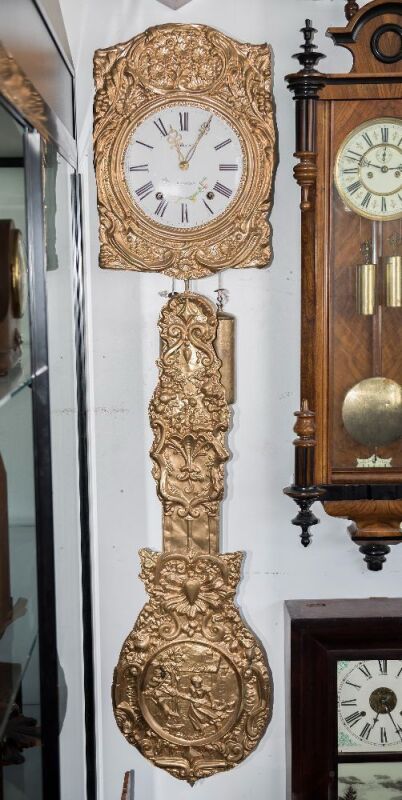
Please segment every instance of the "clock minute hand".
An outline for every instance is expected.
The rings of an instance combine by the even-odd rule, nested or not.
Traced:
[[[389,716],[394,727],[398,735],[402,742],[402,729],[398,726],[393,717],[391,713],[388,709],[387,705],[384,704],[385,709],[386,708],[388,716]]]
[[[202,123],[200,127],[198,136],[195,142],[189,149],[186,155],[185,159],[188,163],[193,156],[202,137],[209,131],[212,118],[212,113],[209,118],[206,122]]]

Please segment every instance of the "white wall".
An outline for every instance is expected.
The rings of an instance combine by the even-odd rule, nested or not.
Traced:
[[[399,595],[402,573],[402,547],[394,549],[383,574],[368,573],[357,549],[345,534],[346,523],[326,518],[316,531],[313,546],[304,552],[290,521],[296,510],[281,489],[291,481],[293,413],[299,402],[299,233],[298,190],[292,178],[294,139],[294,106],[282,77],[297,66],[291,57],[301,44],[299,29],[309,16],[320,30],[317,43],[329,56],[325,68],[341,71],[350,65],[348,53],[338,52],[335,60],[333,43],[322,35],[329,24],[343,24],[343,2],[297,0],[194,0],[176,13],[153,0],[68,0],[61,2],[78,75],[78,112],[82,169],[87,170],[87,279],[91,384],[94,594],[98,717],[99,791],[100,800],[119,800],[124,771],[133,767],[136,772],[135,800],[219,800],[223,792],[235,800],[285,800],[285,725],[283,603],[286,598]],[[269,41],[273,47],[280,158],[272,217],[275,258],[270,270],[229,272],[223,282],[230,291],[229,309],[238,317],[238,396],[229,443],[233,455],[228,468],[227,494],[223,509],[223,550],[245,549],[247,555],[239,599],[244,616],[266,646],[275,682],[274,716],[266,736],[254,754],[232,773],[218,775],[191,788],[152,766],[125,742],[114,721],[110,696],[111,677],[123,642],[146,597],[137,577],[139,546],[161,547],[161,509],[155,493],[148,451],[152,440],[146,410],[158,374],[154,365],[158,350],[157,317],[163,301],[158,292],[171,288],[168,278],[101,270],[97,266],[97,222],[95,188],[89,146],[93,50],[129,38],[148,26],[169,21],[208,23],[239,39],[255,42]],[[198,282],[198,290],[212,297],[218,278]]]

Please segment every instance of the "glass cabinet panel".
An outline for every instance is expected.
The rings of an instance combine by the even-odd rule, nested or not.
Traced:
[[[0,427],[0,733],[0,795],[3,800],[42,800],[41,699],[38,642],[39,631],[38,620],[37,547],[34,465],[34,447],[31,386],[33,381],[31,361],[29,307],[26,302],[27,284],[27,235],[24,160],[24,130],[5,109],[0,106]]]
[[[85,757],[83,675],[82,646],[80,532],[77,384],[76,373],[74,297],[75,292],[74,199],[74,170],[51,145],[46,148],[45,167],[46,286],[47,292],[49,368],[51,420],[53,504],[56,584],[56,602],[58,653],[64,684],[59,686],[60,745],[60,765],[62,783],[68,784],[71,797],[79,797],[85,782]]]

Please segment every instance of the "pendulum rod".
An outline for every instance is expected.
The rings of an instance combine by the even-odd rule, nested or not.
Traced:
[[[382,304],[383,300],[382,295],[382,267],[381,269],[383,250],[383,225],[382,221],[372,221],[372,255],[373,263],[377,265],[376,296],[375,310],[372,319],[372,333],[373,377],[382,377],[382,325],[383,309]]]

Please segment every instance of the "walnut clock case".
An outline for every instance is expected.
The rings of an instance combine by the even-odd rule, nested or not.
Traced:
[[[305,26],[303,52],[297,55],[302,70],[286,77],[296,101],[296,158],[295,177],[301,188],[302,274],[301,410],[297,413],[295,475],[294,484],[285,490],[301,507],[293,522],[302,528],[302,544],[310,544],[310,527],[318,521],[309,508],[319,498],[328,514],[352,520],[349,530],[371,570],[380,570],[392,544],[401,543],[402,497],[402,105],[402,2],[375,0],[359,10],[357,3],[348,2],[345,8],[349,21],[345,28],[331,28],[326,32],[336,45],[350,50],[354,62],[349,74],[324,74],[317,66],[322,57],[313,42],[315,31],[308,19]]]
[[[267,217],[274,165],[275,135],[271,95],[270,53],[267,45],[241,44],[209,27],[197,25],[168,25],[151,28],[130,41],[95,53],[96,85],[94,135],[102,267],[162,273],[176,280],[158,321],[161,340],[158,382],[148,409],[154,438],[151,453],[153,472],[163,510],[163,553],[141,549],[141,576],[150,597],[124,643],[115,672],[112,695],[116,721],[127,740],[157,766],[190,783],[236,766],[251,753],[262,737],[272,714],[272,682],[265,652],[252,631],[245,624],[234,601],[243,559],[242,553],[220,553],[219,512],[224,490],[224,467],[229,455],[226,439],[234,393],[234,317],[222,310],[223,292],[218,290],[218,307],[192,290],[189,282],[225,269],[268,265],[271,253],[271,233]],[[184,291],[177,292],[177,280],[184,280]]]
[[[287,692],[287,798],[303,800],[355,800],[372,796],[374,800],[396,797],[402,781],[402,599],[286,601],[286,670]]]

